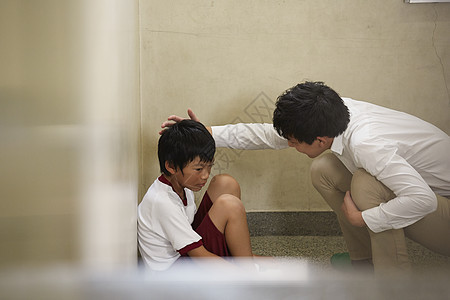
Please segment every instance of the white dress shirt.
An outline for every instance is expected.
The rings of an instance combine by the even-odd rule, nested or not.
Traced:
[[[342,162],[352,174],[357,168],[362,168],[374,176],[394,192],[397,197],[374,208],[363,211],[362,216],[368,227],[375,232],[380,232],[390,229],[396,229],[405,227],[414,223],[436,209],[437,201],[434,192],[445,197],[450,197],[450,137],[445,133],[433,125],[411,115],[368,103],[347,98],[343,99],[350,112],[350,121],[344,133],[334,139],[331,150]],[[288,147],[287,140],[279,136],[271,124],[234,124],[236,125],[213,126],[212,131],[217,147],[224,147],[240,149],[279,149]]]

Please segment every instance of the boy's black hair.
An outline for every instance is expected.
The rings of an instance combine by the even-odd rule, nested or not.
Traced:
[[[350,118],[348,109],[345,105],[340,97],[334,90],[327,86],[322,82],[304,82],[289,89],[279,96],[276,103],[276,108],[273,115],[273,124],[278,133],[285,138],[293,137],[300,142],[304,142],[311,145],[317,137],[336,137],[342,133],[347,127]]]
[[[158,143],[158,155],[161,172],[169,176],[171,175],[164,165],[167,160],[175,169],[180,169],[182,171],[185,166],[199,156],[201,162],[209,162],[213,161],[216,148],[214,139],[204,125],[195,121],[186,119],[174,124],[170,127],[162,132],[161,136]]]

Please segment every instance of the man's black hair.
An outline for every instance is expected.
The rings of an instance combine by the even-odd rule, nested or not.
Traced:
[[[273,124],[278,133],[285,138],[294,138],[300,142],[304,142],[308,144],[312,144],[316,138],[325,136],[333,138],[343,133],[347,127],[350,118],[348,109],[338,94],[334,90],[327,86],[322,82],[304,82],[289,89],[279,96],[276,103],[276,108],[273,115]]]
[[[204,125],[195,121],[186,119],[174,124],[170,127],[162,132],[158,144],[158,155],[161,173],[171,176],[170,172],[166,169],[165,164],[166,161],[176,169],[180,169],[182,171],[185,166],[199,156],[201,162],[209,162],[213,161],[216,148],[214,139]]]

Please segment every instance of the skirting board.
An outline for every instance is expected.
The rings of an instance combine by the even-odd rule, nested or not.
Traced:
[[[331,212],[247,212],[247,218],[251,237],[252,236],[337,236],[342,235],[335,213],[330,211]]]

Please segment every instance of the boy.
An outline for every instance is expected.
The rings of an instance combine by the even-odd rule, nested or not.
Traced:
[[[158,156],[162,175],[151,185],[138,208],[138,239],[139,249],[144,262],[150,269],[160,271],[168,269],[181,257],[187,256],[191,258],[204,257],[222,259],[221,257],[232,256],[252,257],[252,253],[245,209],[240,199],[240,187],[236,180],[228,175],[214,175],[197,211],[194,199],[194,192],[200,191],[206,183],[210,174],[213,163],[215,151],[215,142],[208,130],[200,123],[192,120],[184,120],[163,131],[158,144]]]

